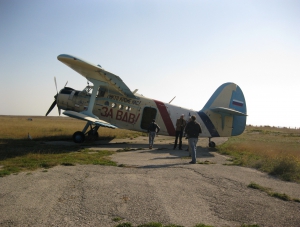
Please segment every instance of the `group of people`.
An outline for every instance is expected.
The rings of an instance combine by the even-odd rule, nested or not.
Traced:
[[[189,164],[196,164],[196,153],[198,138],[199,134],[203,132],[202,131],[200,124],[196,121],[196,117],[194,115],[189,118],[188,122],[187,123],[184,119],[184,114],[182,114],[178,120],[177,118],[176,125],[175,141],[173,149],[176,149],[178,141],[179,139],[179,143],[178,146],[181,151],[182,149],[182,138],[184,133],[188,139],[189,149],[188,147],[192,160]],[[149,138],[149,149],[152,149],[155,136],[160,130],[160,127],[156,124],[155,119],[153,119],[148,128]]]

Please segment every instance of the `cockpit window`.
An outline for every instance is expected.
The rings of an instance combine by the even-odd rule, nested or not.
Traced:
[[[93,86],[87,86],[85,89],[85,90],[87,94],[91,94],[93,89]]]
[[[91,96],[92,90],[93,90],[93,86],[86,86],[80,93],[81,96]]]
[[[85,87],[80,93],[81,96],[91,96],[94,86],[91,86],[89,85]],[[107,88],[105,87],[101,87],[98,89],[97,96],[98,97],[104,97],[106,92],[107,92]],[[68,94],[72,92],[70,90],[70,92]]]
[[[104,97],[104,96],[106,92],[106,88],[104,87],[100,87],[98,91],[98,97]]]

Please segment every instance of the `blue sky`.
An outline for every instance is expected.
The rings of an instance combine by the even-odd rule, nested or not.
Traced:
[[[0,115],[44,115],[52,103],[55,92],[54,75],[57,79],[58,89],[62,88],[68,80],[68,86],[81,90],[86,86],[86,79],[57,60],[58,54],[71,54],[95,64],[99,64],[107,70],[121,77],[131,90],[138,89],[141,94],[167,103],[175,96],[173,104],[200,111],[217,87],[226,82],[235,82],[242,88],[246,99],[248,116],[246,124],[294,127],[300,127],[300,41],[300,1],[292,0],[230,0],[226,1],[202,0],[193,1],[147,0],[113,0],[107,1],[81,0],[0,0],[0,74],[1,78],[0,93]],[[58,112],[54,109],[49,116],[57,116]]]

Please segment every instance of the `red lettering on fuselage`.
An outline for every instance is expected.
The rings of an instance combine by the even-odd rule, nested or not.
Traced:
[[[139,113],[134,123],[136,123],[138,121],[140,114],[141,113]]]
[[[117,120],[130,123],[130,124],[134,124],[138,121],[140,114],[140,113],[136,116],[135,114],[127,112],[124,112],[120,110],[117,110],[115,118]],[[113,109],[113,108],[108,109],[108,107],[102,107],[102,109],[101,116],[105,117],[109,117],[113,119],[114,118]]]
[[[119,110],[118,110],[116,114],[116,120],[121,120],[122,118],[122,116],[123,112]]]
[[[106,107],[102,107],[102,110],[104,110],[104,112],[101,111],[101,116],[102,116],[106,117],[107,115],[108,108]]]
[[[102,107],[102,110],[105,110],[102,112],[101,110],[101,116],[105,117],[109,117],[113,118],[113,111],[112,107],[109,111],[107,107]]]
[[[122,120],[123,121],[127,122],[127,112],[126,111],[123,117]]]
[[[128,123],[129,123],[133,124],[134,122],[135,116],[136,115],[131,113],[129,114]]]
[[[108,112],[106,116],[106,117],[110,117],[113,118],[113,109],[111,108]]]

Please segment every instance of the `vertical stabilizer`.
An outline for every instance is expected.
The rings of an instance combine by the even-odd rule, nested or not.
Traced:
[[[242,91],[239,86],[233,83],[225,83],[218,88],[213,94],[201,111],[198,112],[199,115],[203,121],[203,122],[212,136],[213,137],[222,136],[226,137],[240,135],[244,131],[246,124],[246,120],[247,112],[245,99]]]

